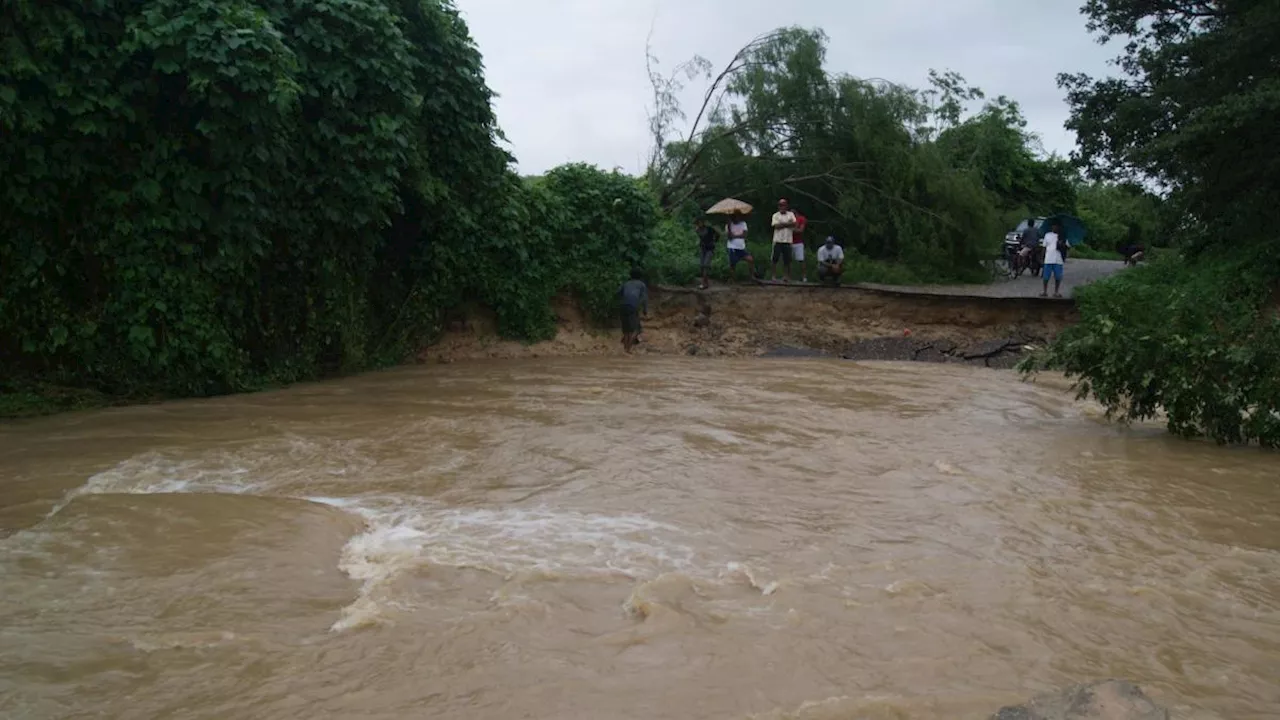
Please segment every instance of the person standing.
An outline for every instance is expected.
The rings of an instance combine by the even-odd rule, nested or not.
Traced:
[[[748,227],[745,217],[737,216],[731,216],[726,227],[728,257],[732,280],[736,280],[736,266],[741,262],[746,262],[750,279],[755,278],[754,262],[753,258],[748,251],[746,243]]]
[[[1044,289],[1040,296],[1047,297],[1050,277],[1054,278],[1054,298],[1062,298],[1060,290],[1064,275],[1064,258],[1063,251],[1065,244],[1062,239],[1061,224],[1055,223],[1050,232],[1045,234],[1040,243],[1044,249],[1043,284]]]
[[[836,244],[834,236],[827,236],[824,245],[820,246],[817,252],[817,276],[819,281],[823,283],[830,281],[834,285],[840,285],[840,277],[843,272],[844,253],[842,247]]]
[[[804,234],[807,224],[807,218],[799,211],[795,209],[794,213],[796,220],[796,224],[792,234],[792,241],[793,259],[800,265],[801,279],[801,283],[807,283],[807,268],[805,260],[805,249]]]
[[[709,272],[714,255],[714,250],[720,234],[713,228],[707,225],[704,219],[699,218],[695,224],[695,231],[698,237],[701,278],[701,284],[700,289],[707,289],[709,285]]]
[[[648,314],[648,299],[647,286],[643,280],[643,273],[637,268],[632,268],[629,281],[624,282],[620,290],[620,308],[622,332],[622,344],[625,352],[630,354],[637,343],[642,329],[640,318],[642,312],[646,318]]]
[[[778,278],[777,268],[780,261],[786,267],[786,283],[791,281],[791,265],[794,254],[792,247],[793,231],[796,225],[796,215],[790,211],[788,200],[781,198],[778,202],[778,210],[772,217],[771,225],[773,232],[772,259],[772,279],[777,282]]]

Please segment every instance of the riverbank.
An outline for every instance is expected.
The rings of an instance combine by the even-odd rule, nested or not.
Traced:
[[[870,360],[934,359],[914,356],[927,346],[950,353],[956,349],[1002,341],[1011,346],[1043,343],[1077,320],[1074,302],[1026,297],[959,296],[935,293],[911,293],[900,289],[752,286],[719,286],[705,292],[686,288],[655,287],[651,294],[650,318],[644,324],[644,342],[636,351],[641,354],[741,357],[763,356],[781,349],[820,354]],[[441,340],[419,353],[418,362],[448,362],[484,358],[524,358],[621,354],[618,329],[600,329],[587,322],[572,299],[562,298],[555,304],[559,329],[554,340],[528,345],[498,338],[492,316],[480,311],[453,323]],[[903,346],[886,344],[883,356],[869,355],[864,341],[908,337],[913,356],[904,357]]]
[[[707,291],[676,287],[653,287],[650,312],[639,354],[739,357],[815,355],[865,360],[912,360],[1012,367],[1015,353],[1025,346],[1043,344],[1077,319],[1073,300],[1042,299],[1022,290],[1027,283],[1015,281],[992,286],[923,287],[869,286],[832,288],[813,285],[718,285]],[[622,354],[619,330],[590,323],[573,297],[560,297],[554,302],[558,331],[552,340],[530,344],[500,338],[492,313],[478,308],[451,322],[442,337],[413,358],[420,363],[445,363],[484,358],[531,358]],[[20,419],[77,410],[152,402],[163,399],[152,395],[112,396],[91,390],[40,384],[0,384],[0,419]]]

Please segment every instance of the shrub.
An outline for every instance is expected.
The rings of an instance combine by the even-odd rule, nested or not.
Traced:
[[[1106,408],[1108,416],[1125,421],[1149,419],[1164,411],[1170,432],[1187,437],[1208,437],[1219,443],[1255,442],[1268,447],[1280,446],[1280,328],[1276,300],[1264,280],[1266,260],[1251,262],[1239,258],[1203,257],[1194,265],[1175,255],[1167,255],[1139,268],[1077,290],[1082,322],[1065,330],[1049,349],[1023,363],[1024,372],[1056,368],[1077,379],[1076,387],[1081,398],[1092,396]]]

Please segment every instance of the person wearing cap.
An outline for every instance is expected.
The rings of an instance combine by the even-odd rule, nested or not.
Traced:
[[[817,258],[818,262],[817,275],[820,282],[825,283],[829,281],[834,285],[839,285],[840,277],[843,272],[844,253],[842,247],[836,244],[834,236],[828,236],[823,245],[817,250]]]
[[[775,282],[779,279],[777,271],[779,262],[783,263],[786,269],[786,277],[785,281],[789,283],[791,279],[791,267],[794,252],[792,248],[793,232],[797,224],[795,215],[790,209],[788,201],[781,198],[778,202],[778,211],[773,215],[771,224],[773,231],[772,264],[772,278]]]

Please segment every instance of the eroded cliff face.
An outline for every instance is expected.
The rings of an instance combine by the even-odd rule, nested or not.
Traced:
[[[752,286],[720,287],[709,291],[655,288],[651,293],[650,318],[644,322],[644,341],[637,352],[710,356],[756,356],[785,346],[845,356],[858,341],[888,338],[911,338],[912,351],[936,349],[947,355],[986,343],[1002,342],[1011,347],[1037,343],[1052,337],[1076,319],[1076,309],[1071,302],[1047,302],[1032,298],[973,298],[895,294],[845,288]],[[420,361],[449,361],[470,358],[560,356],[622,353],[616,327],[591,327],[573,301],[564,297],[556,305],[560,328],[555,339],[530,345],[498,339],[492,318],[479,311],[453,321],[443,338],[421,353]],[[863,356],[854,359],[937,360],[927,351],[923,357],[899,357],[898,347],[889,357]]]

